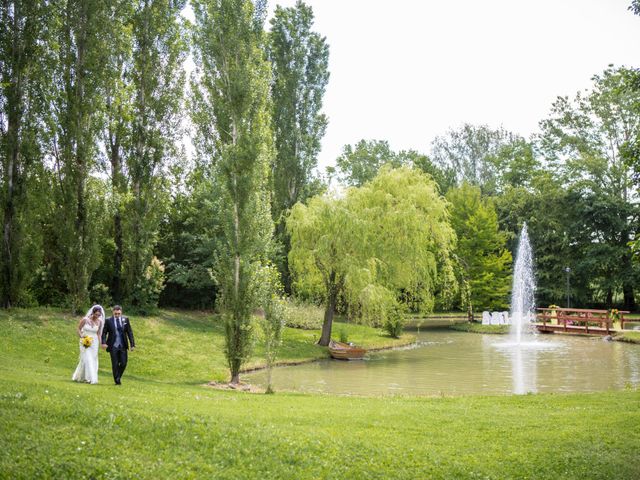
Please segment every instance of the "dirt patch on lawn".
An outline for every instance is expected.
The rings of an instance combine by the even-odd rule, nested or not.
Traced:
[[[219,382],[213,381],[204,385],[205,387],[212,388],[219,390],[234,391],[246,392],[251,393],[263,393],[266,391],[264,389],[257,386],[241,382],[238,384],[232,384],[224,382]]]

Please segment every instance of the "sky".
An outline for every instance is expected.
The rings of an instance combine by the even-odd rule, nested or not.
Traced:
[[[345,145],[364,139],[388,140],[394,150],[413,149],[428,154],[433,138],[466,123],[483,124],[496,128],[500,126],[527,137],[537,131],[539,121],[547,117],[553,100],[560,95],[574,96],[577,91],[590,87],[592,76],[603,71],[609,64],[640,67],[640,18],[626,9],[632,0],[413,0],[305,0],[315,13],[315,30],[325,37],[330,47],[330,77],[325,96],[323,110],[330,119],[319,158],[320,169],[333,164]],[[294,6],[296,0],[281,0],[269,4],[270,16],[277,4],[285,7]]]
[[[592,75],[603,71],[610,64],[640,67],[640,18],[627,10],[630,0],[422,0],[305,0],[315,13],[315,31],[325,36],[330,47],[330,78],[324,101],[324,111],[330,119],[319,160],[320,167],[334,164],[344,145],[367,139],[388,140],[394,150],[412,148],[428,154],[433,138],[467,122],[505,128],[528,137],[537,130],[538,122],[548,116],[552,102],[559,95],[571,95],[590,86]],[[294,5],[296,0],[280,0],[278,4],[285,7]]]

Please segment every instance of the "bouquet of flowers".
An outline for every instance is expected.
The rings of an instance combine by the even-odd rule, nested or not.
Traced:
[[[91,336],[85,336],[81,338],[81,344],[86,348],[88,348],[92,345],[93,339]]]

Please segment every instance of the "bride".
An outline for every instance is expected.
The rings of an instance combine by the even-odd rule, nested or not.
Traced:
[[[80,321],[77,328],[77,333],[80,339],[79,345],[80,353],[78,365],[72,377],[72,381],[85,382],[92,384],[98,384],[98,355],[102,331],[104,324],[105,316],[104,309],[99,305],[94,305]]]

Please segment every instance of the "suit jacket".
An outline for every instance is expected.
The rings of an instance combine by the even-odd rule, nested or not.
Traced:
[[[115,342],[117,329],[115,319],[113,316],[106,319],[102,334],[102,343],[107,345],[107,351],[110,352]],[[122,337],[125,349],[127,350],[131,347],[135,347],[135,343],[133,333],[129,319],[125,316],[121,316],[121,321],[123,326]]]

